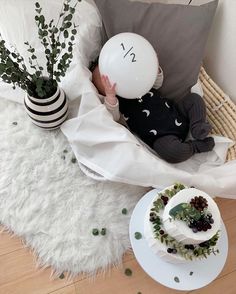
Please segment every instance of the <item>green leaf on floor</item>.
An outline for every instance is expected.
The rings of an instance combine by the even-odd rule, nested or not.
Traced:
[[[65,277],[64,273],[62,273],[59,277],[59,279],[64,279]]]
[[[132,270],[128,268],[126,268],[125,271],[125,275],[130,276],[132,276]]]
[[[125,208],[122,209],[122,214],[126,215],[127,213],[127,209]]]

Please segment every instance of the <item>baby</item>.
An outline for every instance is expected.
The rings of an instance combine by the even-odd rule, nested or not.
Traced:
[[[198,153],[211,151],[214,147],[215,143],[213,137],[207,137],[211,129],[210,125],[206,120],[206,109],[205,104],[201,96],[195,93],[191,93],[184,97],[180,102],[176,103],[160,96],[158,89],[162,86],[163,80],[163,70],[159,67],[156,81],[152,89],[140,99],[126,99],[116,95],[116,84],[111,83],[108,76],[101,76],[98,65],[95,65],[92,70],[92,80],[97,89],[105,98],[104,103],[113,116],[114,120],[118,121],[121,113],[130,131],[136,135],[144,142],[150,146],[160,157],[170,163],[178,163],[189,159],[193,154]],[[190,130],[193,140],[186,140]]]

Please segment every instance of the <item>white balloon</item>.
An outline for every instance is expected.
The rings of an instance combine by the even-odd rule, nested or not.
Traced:
[[[159,65],[156,53],[151,44],[143,37],[137,34],[129,32],[117,34],[106,42],[101,51],[99,58],[99,70],[102,75],[107,75],[112,83],[116,83],[116,93],[120,96],[129,99],[139,98],[146,94],[153,86],[156,79]]]

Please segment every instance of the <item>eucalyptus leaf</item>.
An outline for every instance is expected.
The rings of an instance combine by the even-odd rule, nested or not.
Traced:
[[[71,21],[73,17],[73,14],[71,14],[67,15],[64,19],[64,21]]]
[[[66,22],[68,23],[65,23],[64,27],[67,29],[71,27],[72,25],[72,23],[70,22]]]
[[[69,34],[67,30],[65,30],[64,33],[64,38],[68,38],[69,36]]]
[[[36,11],[39,15],[41,13],[42,9],[41,7],[40,9],[36,9]]]
[[[181,203],[179,204],[174,207],[169,211],[169,215],[173,217],[176,217],[176,215],[183,211],[185,208],[187,203]]]
[[[42,25],[45,21],[45,17],[42,15],[40,15],[39,20],[39,21]]]
[[[70,6],[68,4],[64,4],[64,11],[69,11]]]
[[[174,207],[169,211],[169,215],[173,217],[174,218],[176,218],[184,220],[184,219],[186,220],[190,218],[195,219],[193,220],[198,220],[201,218],[201,214],[197,209],[193,207],[188,203],[180,203]]]

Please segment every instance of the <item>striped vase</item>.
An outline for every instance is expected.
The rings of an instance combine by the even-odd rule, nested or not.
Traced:
[[[48,130],[52,130],[57,128],[66,120],[68,113],[68,101],[66,96],[63,90],[58,87],[56,93],[52,96],[46,99],[42,98],[36,98],[32,97],[27,94],[25,96],[24,102],[26,111],[28,115],[34,124],[44,129]]]

